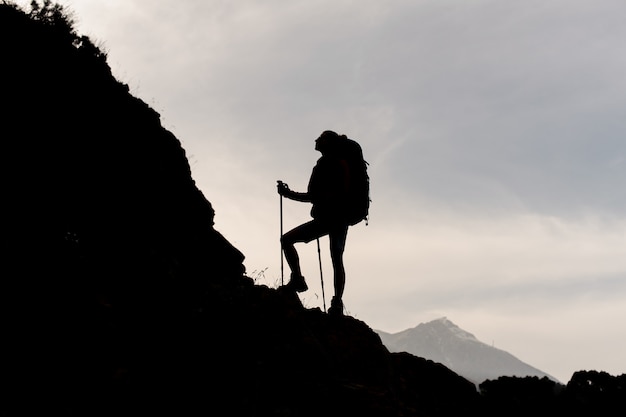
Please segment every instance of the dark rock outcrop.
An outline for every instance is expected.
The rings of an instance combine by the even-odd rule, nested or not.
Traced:
[[[222,415],[415,415],[430,398],[413,394],[426,388],[416,382],[420,372],[446,375],[446,385],[453,380],[457,390],[469,397],[477,394],[471,384],[447,370],[414,367],[410,360],[391,355],[368,325],[349,317],[332,320],[318,309],[305,310],[296,295],[256,285],[245,275],[244,256],[214,228],[214,209],[194,183],[184,151],[176,137],[161,126],[159,115],[112,76],[105,54],[87,38],[75,34],[70,16],[59,6],[46,2],[28,12],[8,3],[0,4],[0,65],[4,220],[3,224],[4,272],[1,285],[5,348],[2,379],[7,390],[0,406],[3,415],[63,414],[68,415],[145,415],[156,412],[185,415],[218,413]]]

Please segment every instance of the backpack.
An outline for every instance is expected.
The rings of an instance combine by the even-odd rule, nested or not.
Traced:
[[[367,170],[368,163],[364,159],[362,149],[359,143],[346,137],[344,134],[339,137],[339,144],[338,148],[340,158],[347,163],[349,176],[347,198],[347,218],[350,225],[355,225],[363,220],[368,224],[368,218],[370,202],[369,189],[369,178]]]

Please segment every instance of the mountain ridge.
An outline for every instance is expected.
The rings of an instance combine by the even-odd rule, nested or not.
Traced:
[[[487,380],[491,380],[506,376],[548,378],[560,384],[557,379],[542,371],[520,360],[510,353],[487,344],[479,340],[471,333],[461,328],[445,317],[436,319],[396,333],[390,333],[380,330],[376,330],[385,346],[392,352],[399,352],[403,351],[441,363],[477,385]]]

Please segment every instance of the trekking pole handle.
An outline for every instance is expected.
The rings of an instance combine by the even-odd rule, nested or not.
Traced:
[[[277,182],[277,186],[279,193],[282,197],[284,191],[289,191],[289,189],[288,185],[283,182],[279,180]]]

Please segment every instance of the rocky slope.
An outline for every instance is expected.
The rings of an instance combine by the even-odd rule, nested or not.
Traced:
[[[7,391],[0,406],[3,415],[54,413],[69,415],[139,415],[168,411],[173,415],[208,414],[226,409],[230,415],[341,415],[366,412],[381,415],[414,415],[419,409],[444,411],[455,408],[443,395],[452,392],[470,401],[477,395],[470,383],[442,366],[418,358],[390,354],[367,325],[351,318],[331,320],[319,310],[305,310],[296,295],[256,285],[244,274],[243,255],[215,229],[213,207],[195,185],[181,142],[161,125],[159,115],[112,76],[104,54],[90,40],[75,33],[70,17],[61,7],[47,2],[27,12],[5,1],[0,6],[0,65],[2,133],[2,189],[5,214],[3,225],[4,271],[1,287],[5,351],[2,378]],[[422,383],[435,374],[439,383]]]
[[[518,392],[545,392],[545,385],[530,381],[523,390],[510,384],[489,384],[486,396],[478,393],[473,384],[442,365],[408,354],[390,353],[369,326],[348,316],[333,320],[318,309],[304,309],[296,295],[258,285],[245,275],[244,256],[215,229],[213,207],[195,185],[181,142],[161,125],[159,115],[112,76],[105,54],[87,38],[77,35],[64,8],[46,1],[26,11],[5,0],[0,3],[0,111],[3,220],[3,278],[0,283],[3,342],[0,415],[28,415],[105,416],[142,415],[325,416],[449,416],[482,411],[500,415],[502,409],[521,410]],[[605,393],[623,392],[624,381],[586,373],[575,379],[567,409],[584,411],[599,404],[620,405]],[[529,410],[546,403],[552,407],[557,400],[534,401],[532,395],[524,400]],[[600,394],[588,389],[599,385],[604,388]]]

